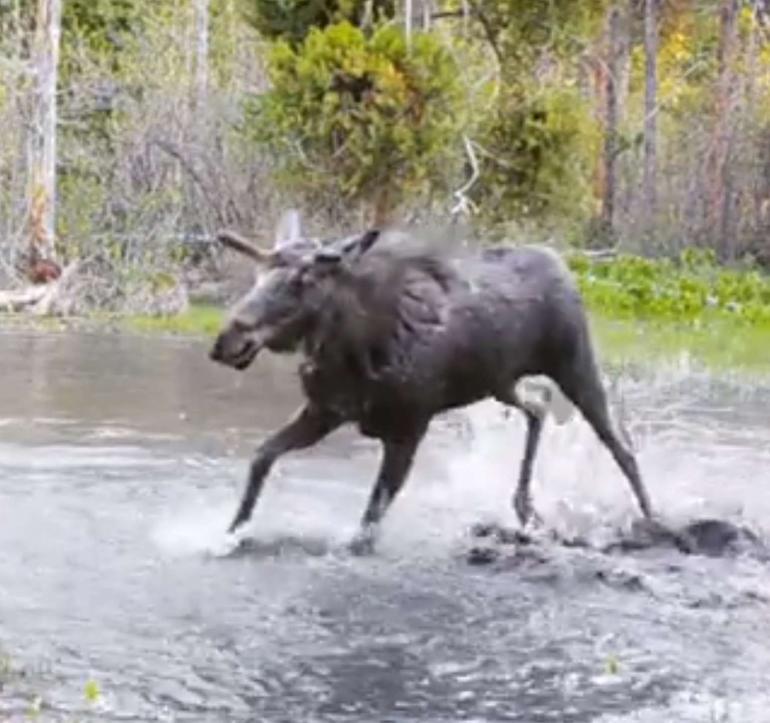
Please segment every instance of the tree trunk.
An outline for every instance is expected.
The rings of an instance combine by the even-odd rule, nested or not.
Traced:
[[[731,120],[734,102],[733,95],[733,62],[737,38],[737,26],[738,0],[722,0],[720,10],[720,36],[718,50],[718,75],[716,91],[716,116],[710,151],[708,157],[709,208],[707,216],[708,228],[712,235],[712,241],[724,259],[732,258],[734,251],[731,235],[728,231],[728,216],[725,212],[730,204],[728,189],[729,185],[729,159],[731,147]]]
[[[9,246],[15,235],[20,219],[18,215],[20,209],[25,208],[27,175],[26,164],[20,161],[19,150],[24,148],[24,143],[27,139],[23,135],[19,109],[23,75],[26,68],[26,61],[23,50],[24,41],[21,23],[21,15],[19,0],[15,0],[0,24],[0,35],[6,42],[5,49],[9,56],[9,70],[7,74],[3,73],[6,80],[5,90],[7,94],[2,109],[2,123],[5,124],[0,152],[0,165],[7,174],[6,178],[0,180],[0,193],[6,192],[7,205],[0,214],[0,240]]]
[[[632,40],[631,35],[633,10],[636,0],[628,0],[620,5],[620,26],[616,48],[617,78],[615,83],[618,109],[619,123],[624,119],[627,100],[629,96],[629,89],[631,74],[631,60]]]
[[[208,84],[209,24],[209,0],[194,0],[195,18],[195,109],[200,110],[205,108],[207,102]]]
[[[407,48],[408,50],[411,45],[412,24],[413,18],[413,0],[404,0],[404,11],[405,33]]]
[[[760,18],[760,4],[763,0],[753,0],[751,11],[751,22],[747,51],[747,74],[745,87],[744,106],[741,115],[743,119],[743,129],[740,136],[744,136],[744,146],[751,155],[759,146],[760,136],[754,118],[756,98],[756,83],[758,72],[758,61]],[[761,160],[748,159],[748,164],[752,169],[750,183],[751,215],[750,220],[752,236],[756,239],[760,236],[762,227],[761,212],[763,188],[760,168]]]
[[[378,191],[374,193],[373,198],[369,200],[366,216],[366,225],[373,228],[383,228],[388,226],[394,222],[394,213],[393,194],[387,184],[383,184]]]
[[[644,117],[643,221],[644,232],[649,232],[654,224],[657,201],[656,186],[657,154],[657,57],[658,43],[657,0],[645,0],[644,17],[645,82]]]
[[[618,151],[618,129],[619,119],[618,96],[618,80],[620,72],[621,26],[621,13],[616,4],[610,8],[608,20],[607,37],[606,69],[603,75],[605,108],[604,128],[603,171],[602,225],[604,232],[614,238],[616,189],[616,170]]]
[[[37,6],[34,57],[36,76],[35,114],[31,142],[31,176],[29,208],[30,255],[33,262],[38,257],[55,258],[56,165],[57,103],[56,99],[61,21],[61,0],[38,0]]]

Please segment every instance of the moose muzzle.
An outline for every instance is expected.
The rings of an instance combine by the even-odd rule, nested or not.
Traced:
[[[230,329],[219,334],[209,354],[211,360],[239,370],[244,370],[250,365],[259,352],[261,345],[251,335],[247,335],[237,331]]]

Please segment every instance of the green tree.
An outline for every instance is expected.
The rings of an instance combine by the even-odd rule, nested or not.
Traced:
[[[280,39],[285,40],[295,46],[303,41],[312,28],[322,29],[345,20],[358,27],[384,19],[394,17],[396,9],[395,0],[241,0],[244,18],[261,34],[268,39]]]
[[[394,207],[409,196],[440,186],[447,177],[447,163],[459,147],[460,99],[456,66],[445,48],[430,34],[416,33],[409,51],[402,31],[394,26],[380,27],[370,37],[346,21],[320,29],[313,29],[297,49],[284,40],[276,43],[269,56],[269,73],[272,89],[252,103],[252,127],[257,137],[274,151],[282,179],[309,199],[323,201],[338,198],[350,204],[367,202],[373,206],[375,221],[381,222]]]
[[[547,223],[559,218],[570,223],[588,221],[593,210],[591,178],[599,150],[600,136],[598,125],[591,115],[589,102],[573,87],[552,87],[527,95],[502,89],[495,110],[480,124],[477,134],[485,151],[480,179],[470,192],[486,221],[494,224],[509,221],[532,221]]]
[[[470,4],[477,39],[484,42],[492,49],[498,65],[496,100],[489,112],[479,120],[473,134],[485,151],[480,179],[471,191],[486,220],[495,223],[510,220],[543,222],[558,218],[571,222],[588,220],[594,210],[592,178],[600,148],[600,136],[589,93],[580,84],[584,56],[600,32],[608,4],[607,0],[532,2],[528,0],[476,0]]]

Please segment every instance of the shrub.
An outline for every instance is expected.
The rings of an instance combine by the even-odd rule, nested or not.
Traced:
[[[369,37],[345,20],[323,29],[313,29],[297,49],[284,40],[274,44],[267,63],[272,89],[250,103],[250,124],[255,137],[276,153],[279,180],[310,200],[324,203],[337,198],[352,204],[368,200],[391,208],[405,198],[426,191],[432,181],[434,190],[446,177],[446,165],[461,146],[457,143],[459,95],[456,70],[449,54],[432,34],[415,34],[408,50],[402,30],[391,26],[379,28]]]

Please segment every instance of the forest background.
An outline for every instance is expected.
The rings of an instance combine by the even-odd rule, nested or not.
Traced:
[[[223,225],[266,241],[282,209],[299,207],[311,231],[326,237],[377,223],[443,223],[461,216],[486,241],[550,242],[566,250],[592,310],[603,317],[668,320],[692,329],[748,327],[770,339],[770,227],[770,2],[760,0],[362,0],[0,0],[0,287],[0,307],[66,316],[108,312],[156,316],[185,315],[226,272],[212,236]],[[201,313],[200,328],[212,327],[215,313]]]

